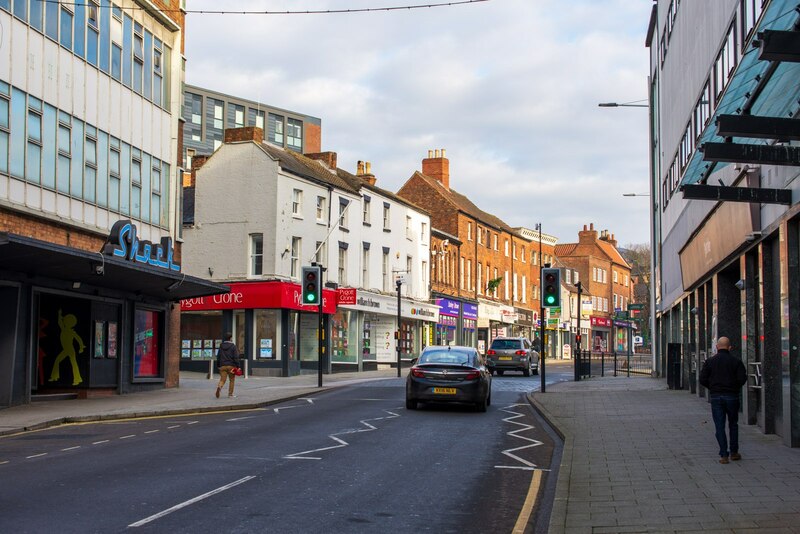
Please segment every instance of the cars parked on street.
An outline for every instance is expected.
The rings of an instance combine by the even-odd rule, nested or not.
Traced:
[[[524,337],[495,337],[486,353],[486,364],[492,374],[503,375],[505,371],[521,371],[527,378],[532,374],[536,375],[539,371],[539,354],[533,348],[530,341]]]
[[[409,371],[406,384],[406,409],[415,410],[420,402],[451,402],[472,404],[479,412],[485,412],[491,401],[491,374],[485,365],[483,359],[474,347],[454,346],[427,346]]]

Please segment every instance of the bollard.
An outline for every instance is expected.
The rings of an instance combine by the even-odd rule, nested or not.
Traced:
[[[214,379],[214,375],[213,368],[214,362],[213,360],[209,360],[209,370],[207,374],[207,379],[212,380]]]
[[[249,377],[249,359],[244,359],[244,379],[248,379]]]
[[[617,377],[618,364],[617,361],[617,355],[615,351],[614,354],[614,377]]]
[[[628,353],[627,356],[627,377],[630,378],[630,353]]]
[[[601,353],[601,377],[604,377],[604,353]]]

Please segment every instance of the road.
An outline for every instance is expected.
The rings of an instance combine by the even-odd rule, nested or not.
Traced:
[[[525,393],[539,388],[539,378],[511,374],[494,378],[492,405],[485,415],[461,406],[427,406],[412,412],[404,407],[404,379],[388,379],[350,386],[258,410],[70,425],[0,439],[0,532],[220,532],[480,532],[545,531],[556,477],[550,475],[551,464],[557,466],[557,441],[526,402]],[[571,366],[548,362],[547,383],[571,378]]]

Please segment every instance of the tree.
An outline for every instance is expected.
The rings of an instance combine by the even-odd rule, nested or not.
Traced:
[[[623,248],[619,248],[620,252],[631,267],[631,274],[634,281],[633,294],[634,302],[644,304],[644,308],[639,314],[641,331],[646,341],[651,341],[650,322],[650,292],[652,280],[651,279],[651,248],[649,244],[631,244]]]

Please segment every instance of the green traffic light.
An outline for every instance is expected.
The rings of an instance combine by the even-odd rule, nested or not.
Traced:
[[[555,303],[555,297],[551,295],[549,295],[548,297],[547,295],[546,301],[548,304],[552,304]]]
[[[316,299],[315,300],[315,296],[312,292],[312,294],[308,294],[306,298],[307,301],[313,303]]]

